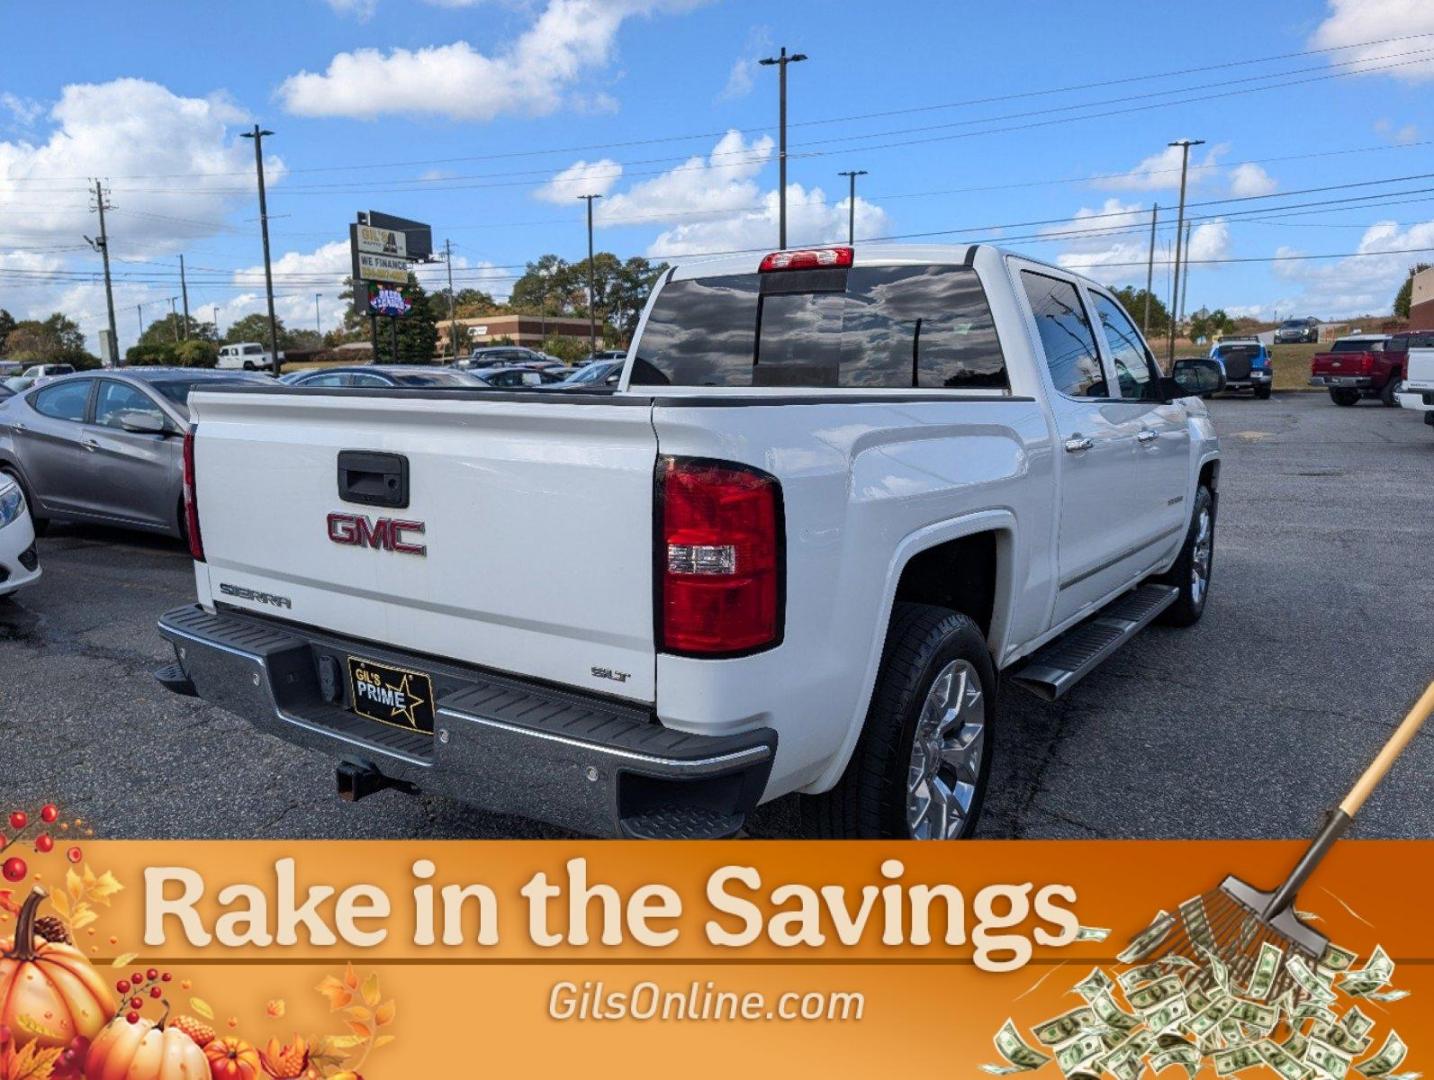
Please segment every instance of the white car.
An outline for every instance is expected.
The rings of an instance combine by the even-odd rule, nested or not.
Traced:
[[[869,247],[793,251],[676,265],[651,296],[615,389],[577,394],[433,390],[321,392],[277,385],[193,394],[187,482],[198,599],[159,621],[176,654],[159,681],[249,718],[260,731],[337,756],[339,794],[353,800],[385,786],[440,793],[588,832],[637,837],[720,837],[737,833],[756,804],[799,791],[806,830],[828,836],[950,838],[971,835],[985,795],[999,722],[997,671],[1047,699],[1058,697],[1154,619],[1187,626],[1203,614],[1210,582],[1220,460],[1218,442],[1201,395],[1224,387],[1219,363],[1198,357],[1164,378],[1134,323],[1107,289],[1066,270],[989,246]],[[574,540],[599,557],[573,559]]]
[[[33,526],[24,497],[18,485],[4,474],[0,474],[0,597],[6,596],[38,579],[41,573]]]
[[[251,342],[244,342],[221,346],[215,367],[222,369],[259,370],[271,370],[274,366],[273,355],[262,344]],[[279,357],[281,364],[285,356],[281,350]]]
[[[1412,336],[1404,370],[1405,378],[1396,397],[1399,404],[1403,408],[1422,413],[1425,423],[1434,426],[1434,332],[1428,332]]]

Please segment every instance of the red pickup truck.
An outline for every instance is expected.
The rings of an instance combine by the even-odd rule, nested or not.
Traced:
[[[1317,354],[1312,358],[1310,385],[1328,388],[1332,401],[1339,406],[1353,406],[1363,397],[1377,397],[1387,406],[1396,406],[1395,392],[1402,379],[1403,354],[1386,351],[1388,335],[1362,334],[1336,339],[1329,351]]]

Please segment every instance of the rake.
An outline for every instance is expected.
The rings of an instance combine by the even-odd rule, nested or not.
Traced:
[[[1233,875],[1227,876],[1217,889],[1186,902],[1165,933],[1169,936],[1150,945],[1141,959],[1157,961],[1175,956],[1196,962],[1200,973],[1192,982],[1209,984],[1215,980],[1203,961],[1209,954],[1218,958],[1228,971],[1231,985],[1248,986],[1262,948],[1266,943],[1282,950],[1280,966],[1263,999],[1275,1000],[1292,987],[1298,997],[1304,992],[1286,968],[1290,956],[1301,956],[1311,972],[1324,954],[1330,939],[1300,920],[1293,907],[1297,894],[1336,841],[1348,830],[1356,814],[1434,709],[1434,683],[1431,683],[1336,809],[1329,812],[1326,822],[1282,884],[1272,891],[1262,891]],[[1158,936],[1157,926],[1144,932]]]

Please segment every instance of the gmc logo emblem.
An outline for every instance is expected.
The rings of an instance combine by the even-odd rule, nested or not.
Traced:
[[[327,516],[328,538],[336,544],[369,548],[426,557],[426,545],[413,543],[405,539],[405,534],[425,534],[425,522],[385,518],[371,519],[365,515],[335,512]]]

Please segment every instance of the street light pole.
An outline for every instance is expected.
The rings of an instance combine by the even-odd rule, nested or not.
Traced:
[[[593,201],[604,196],[600,194],[579,195],[578,198],[586,201],[587,238],[588,244],[588,298],[590,329],[590,356],[597,353],[596,343],[595,288],[594,244],[593,239]]]
[[[143,314],[143,303],[139,303],[136,305],[137,309],[139,328],[139,335],[142,337],[144,331]]]
[[[1148,339],[1149,333],[1149,323],[1151,304],[1151,291],[1153,287],[1153,267],[1156,239],[1156,232],[1158,213],[1158,204],[1153,204],[1152,209],[1150,239],[1147,269],[1147,281],[1142,328],[1142,335]]]
[[[177,308],[176,310],[176,304],[179,298],[178,296],[170,297],[172,326],[175,342],[178,343],[180,339]]]
[[[450,342],[454,362],[458,357],[457,327],[456,318],[456,298],[454,290],[451,253],[451,243],[450,239],[445,239],[444,252],[447,267],[450,325]]]
[[[242,133],[242,137],[253,139],[254,143],[262,242],[264,263],[272,365],[273,374],[277,376],[281,369],[277,337],[277,323],[274,305],[267,209],[262,149],[262,138],[275,133],[263,129],[256,123],[251,132]]]
[[[322,346],[322,333],[320,311],[319,302],[323,294],[317,292],[314,295],[316,323],[316,332],[320,338],[320,343]]]
[[[1180,286],[1180,273],[1182,252],[1181,247],[1182,234],[1184,230],[1184,216],[1187,182],[1189,151],[1191,146],[1204,145],[1204,140],[1181,139],[1172,142],[1167,145],[1182,147],[1182,160],[1178,214],[1176,230],[1173,279],[1177,297]],[[1172,303],[1171,316],[1172,323],[1168,347],[1168,367],[1173,370],[1175,349],[1176,317],[1176,308]]]
[[[185,271],[184,255],[180,253],[179,257],[184,320],[183,327],[183,336],[187,341],[188,337],[189,309],[187,291],[187,281]]]
[[[799,53],[788,56],[786,46],[782,46],[779,56],[762,59],[758,62],[764,66],[778,66],[779,70],[779,248],[784,250],[787,246],[786,190],[787,186],[787,68],[789,64],[803,61],[809,58],[804,54]]]
[[[856,193],[856,177],[868,174],[866,170],[840,171],[839,175],[849,177],[849,220],[848,245],[854,245],[854,217]]]
[[[219,340],[221,336],[220,333],[218,309],[217,305],[212,305],[213,322],[216,340]]]

